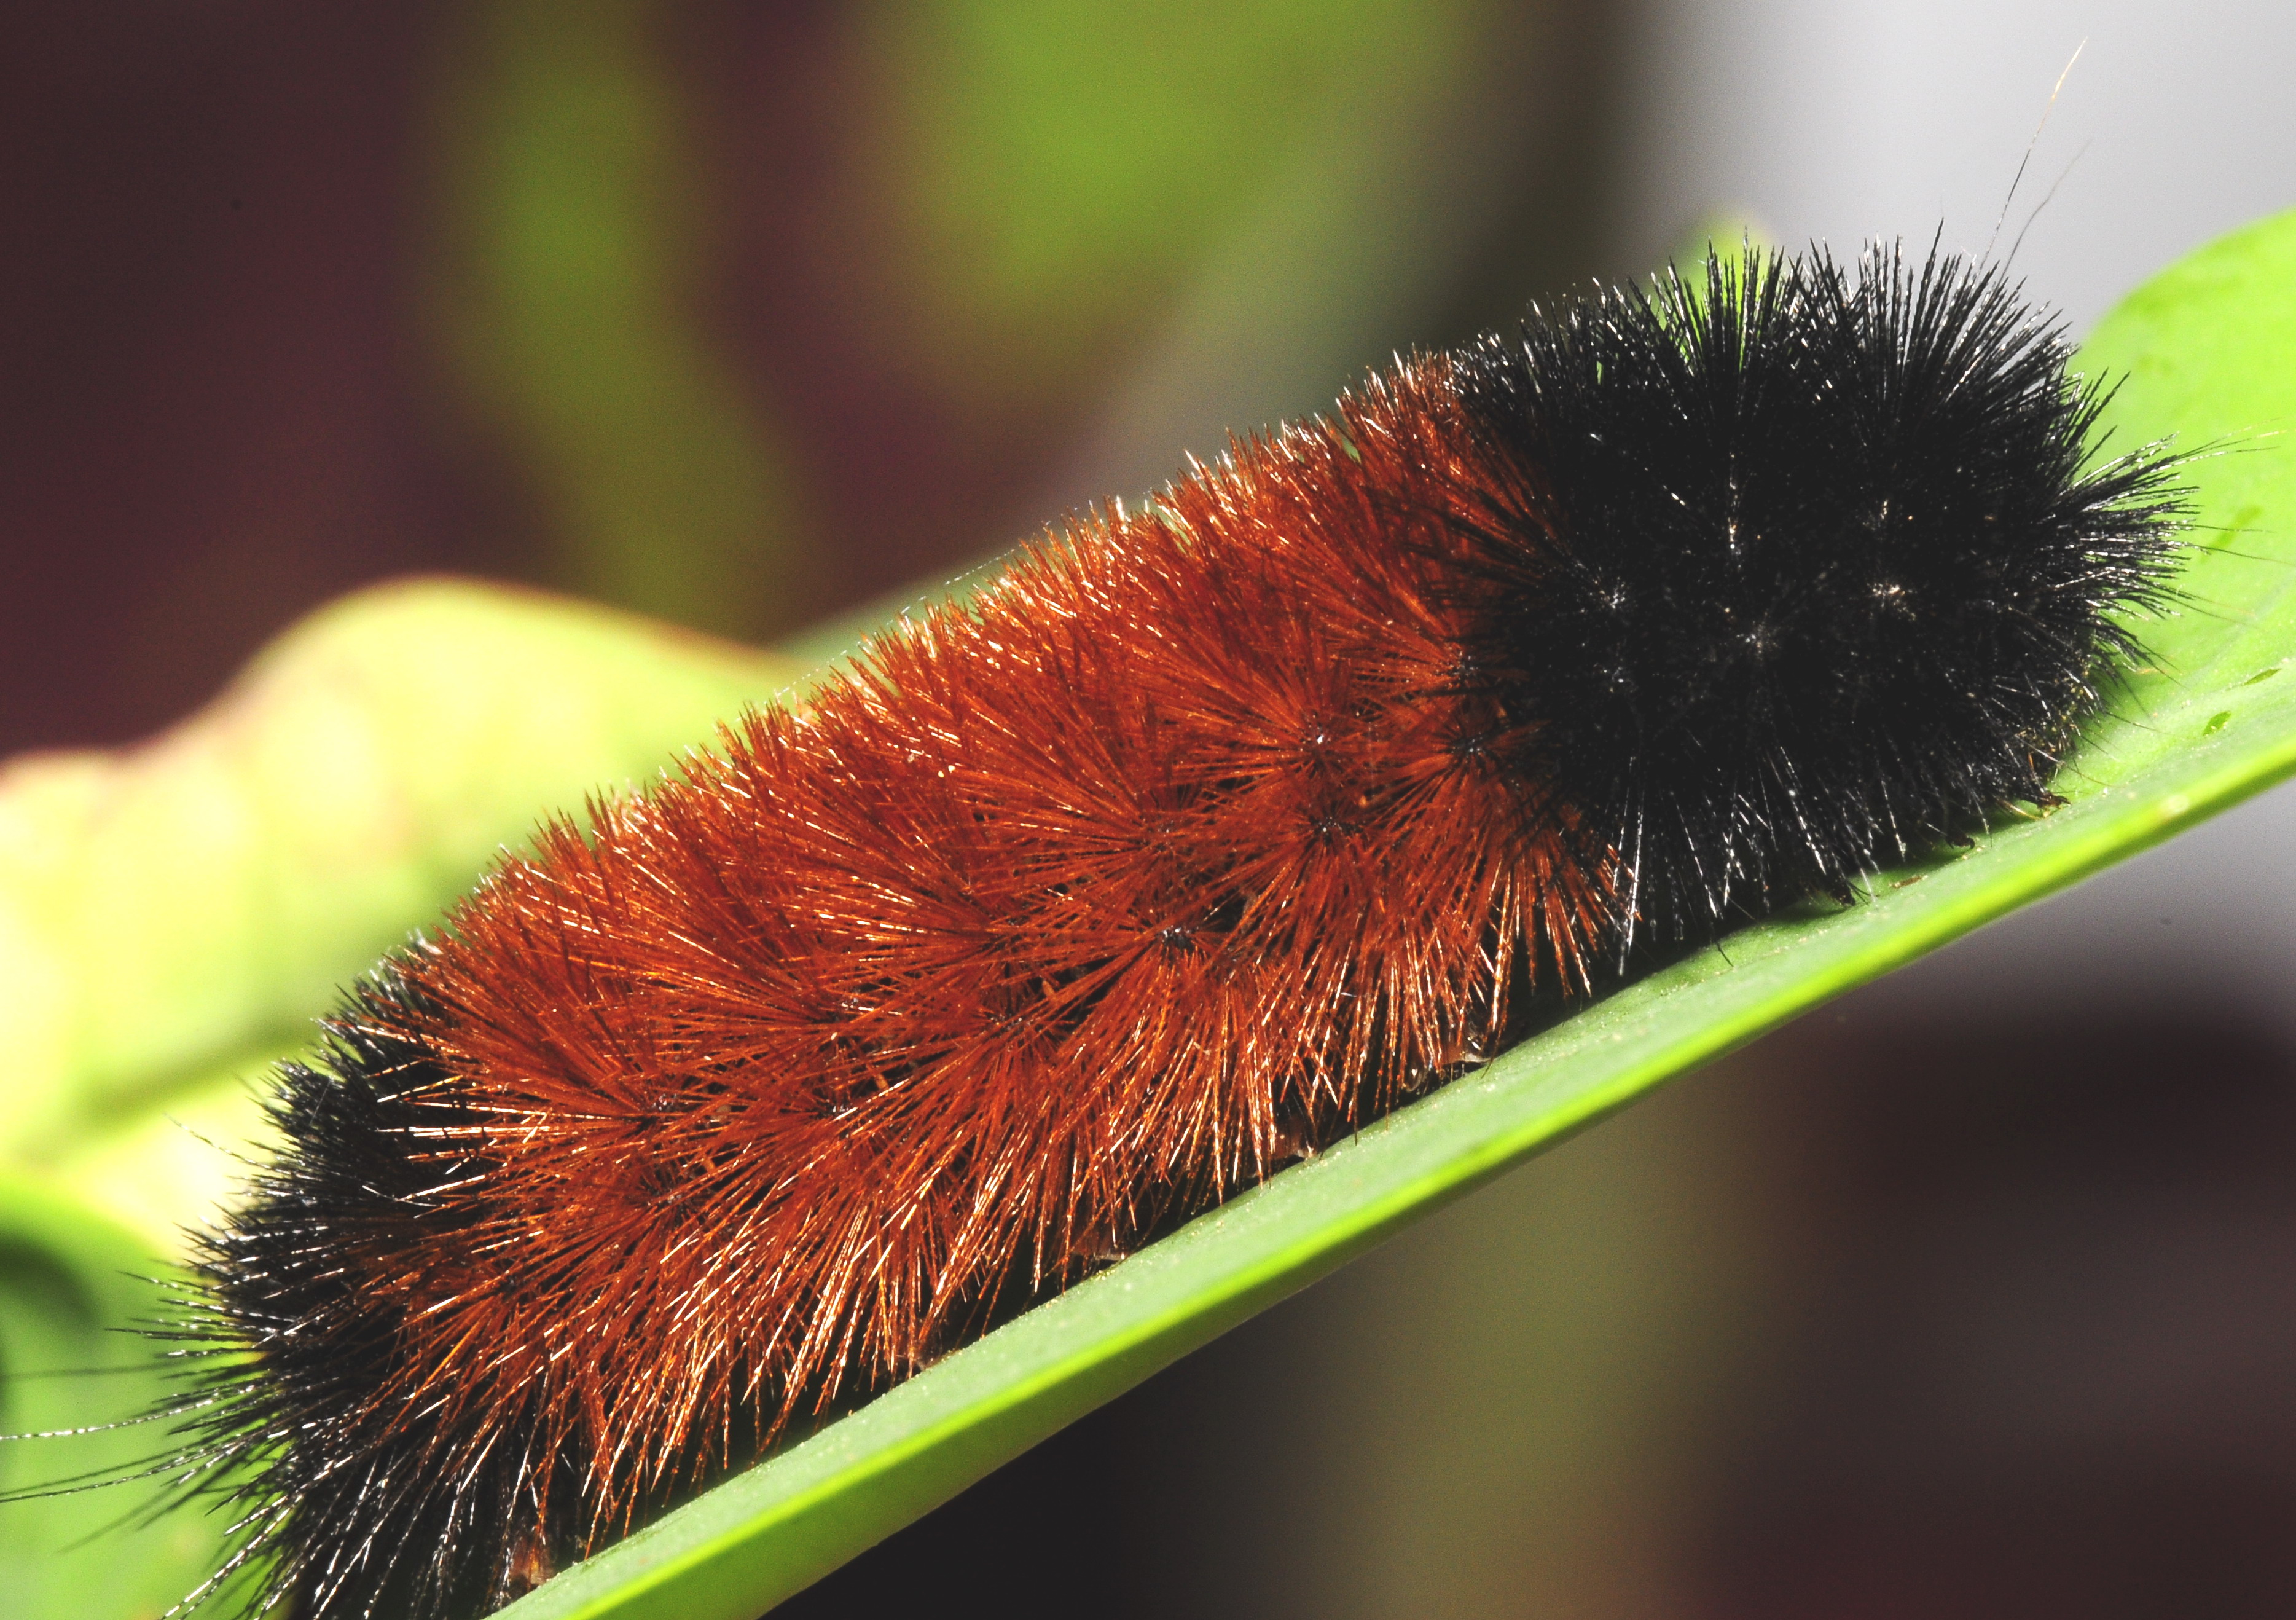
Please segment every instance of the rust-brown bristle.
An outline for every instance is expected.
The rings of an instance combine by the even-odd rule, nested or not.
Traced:
[[[536,1453],[590,1458],[584,1495],[607,1518],[761,1398],[774,1410],[908,1371],[967,1327],[1019,1262],[1034,1281],[1070,1278],[1086,1255],[1126,1247],[1175,1201],[1196,1207],[1269,1172],[1288,1126],[1324,1139],[1462,1064],[1495,1029],[1508,963],[1530,939],[1574,958],[1598,915],[1593,884],[1496,754],[1459,745],[1503,724],[1484,698],[1449,696],[1459,625],[1430,593],[1441,531],[1390,517],[1372,496],[1427,480],[1428,379],[1409,373],[1348,415],[1351,456],[1334,429],[1299,431],[1184,485],[1156,508],[1086,525],[1020,564],[967,613],[942,612],[886,643],[804,712],[754,715],[676,784],[603,808],[588,839],[562,825],[487,885],[403,971],[428,1012],[400,1029],[454,1075],[439,1153],[485,1166],[433,1199],[460,1240],[374,1257],[365,1283],[416,1306],[398,1390],[450,1389],[472,1449],[506,1391],[541,1390]]]
[[[193,1475],[257,1464],[246,1546],[303,1620],[500,1603],[679,1487],[745,1458],[800,1412],[900,1377],[973,1331],[1003,1298],[1053,1287],[1487,1054],[1521,982],[1580,983],[1641,917],[1711,923],[1831,882],[2040,784],[2127,639],[2108,614],[2155,598],[2176,517],[2157,457],[2079,472],[2094,399],[2065,378],[2063,345],[1987,275],[1884,258],[1854,285],[1826,260],[1751,262],[1693,298],[1611,293],[1534,320],[1523,341],[1402,365],[1321,421],[1239,447],[1140,510],[1093,517],[1029,553],[977,599],[891,632],[800,711],[752,714],[652,794],[601,805],[587,835],[562,822],[353,996],[324,1065],[288,1068],[279,1113],[290,1146],[213,1248],[187,1333],[255,1352],[186,1402]],[[1889,437],[1857,415],[1868,393],[1893,412]]]

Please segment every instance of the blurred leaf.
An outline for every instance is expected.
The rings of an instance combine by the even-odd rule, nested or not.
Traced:
[[[2296,465],[2256,440],[2296,412],[2296,213],[2231,236],[2163,275],[2103,323],[2083,363],[2126,379],[2110,417],[2122,446],[2175,436],[2182,446],[2227,445],[2192,465],[2204,544],[2184,577],[2194,609],[2148,632],[2160,668],[2141,675],[2059,779],[2073,802],[2045,818],[2006,819],[1972,848],[1875,880],[1869,900],[1846,909],[1776,918],[1640,982],[1062,1295],[544,1586],[504,1612],[518,1620],[749,1620],[1072,1419],[1377,1241],[1660,1082],[1988,920],[2151,843],[2296,771],[2296,678],[2273,679],[2296,651]]]
[[[131,1467],[160,1448],[161,1435],[152,1425],[135,1424],[61,1436],[56,1431],[115,1424],[148,1411],[166,1391],[162,1365],[149,1342],[117,1329],[154,1316],[159,1291],[139,1275],[159,1269],[142,1242],[85,1207],[0,1172],[0,1434],[49,1435],[0,1444],[0,1492],[34,1488],[76,1476]],[[0,1588],[10,1620],[149,1620],[172,1607],[211,1573],[221,1525],[194,1513],[174,1513],[145,1525],[135,1520],[153,1493],[135,1485],[0,1504]]]
[[[567,588],[718,633],[758,633],[776,624],[802,573],[807,523],[798,472],[767,414],[705,325],[708,267],[718,246],[709,224],[721,211],[685,98],[655,33],[673,10],[652,0],[484,0],[462,11],[439,57],[437,226],[427,309],[458,400],[482,436],[504,446],[541,498]]]
[[[237,1081],[300,1042],[339,988],[470,886],[503,845],[523,840],[546,806],[578,807],[590,792],[648,779],[745,704],[771,700],[799,671],[783,660],[575,602],[443,580],[390,584],[343,599],[299,625],[259,655],[222,697],[180,727],[131,750],[24,756],[0,770],[0,1159],[112,1193],[112,1205],[167,1246],[176,1224],[209,1209],[230,1163],[165,1117],[176,1112],[226,1141],[252,1127],[250,1093]]]
[[[467,889],[505,844],[521,843],[543,808],[647,780],[745,704],[770,701],[801,673],[791,662],[583,604],[449,580],[414,580],[360,592],[320,612],[266,649],[217,702],[151,744],[118,752],[29,755],[0,767],[0,1432],[13,1434],[111,1423],[147,1411],[166,1386],[151,1342],[121,1331],[155,1316],[156,1290],[140,1279],[164,1271],[182,1224],[204,1220],[240,1168],[229,1152],[259,1133],[252,1075],[301,1044],[340,987]],[[156,1493],[146,1483],[0,1507],[0,1611],[12,1620],[160,1616],[210,1569],[220,1525],[193,1512],[133,1527]],[[159,1449],[159,1431],[140,1426],[0,1446],[0,1489],[18,1489],[126,1465]]]
[[[1375,258],[1393,246],[1363,232],[1360,180],[1366,171],[1388,187],[1427,186],[1424,176],[1387,163],[1431,111],[1462,96],[1496,9],[1476,0],[1193,0],[1152,7],[1106,6],[1070,0],[933,0],[933,4],[872,9],[861,60],[878,76],[879,117],[863,135],[851,194],[889,203],[877,267],[899,284],[881,301],[914,317],[898,337],[902,362],[934,372],[955,398],[988,397],[1040,387],[1155,317],[1229,236],[1280,214],[1285,230],[1315,238],[1324,257]],[[1256,300],[1272,319],[1315,289],[1301,262],[1277,295]],[[1346,284],[1357,306],[1370,275]]]

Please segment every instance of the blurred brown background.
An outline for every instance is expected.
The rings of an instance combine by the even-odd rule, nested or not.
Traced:
[[[406,4],[11,4],[0,52],[0,751],[131,741],[190,711],[269,634],[345,588],[406,571],[450,570],[554,586],[750,639],[776,639],[964,566],[1088,498],[1148,490],[1225,434],[1310,409],[1397,348],[1451,342],[1587,275],[1641,273],[1706,220],[1753,218],[1781,242],[1897,234],[1983,250],[2063,62],[2087,39],[1995,250],[2054,187],[2016,263],[2079,326],[2173,256],[2296,196],[2296,20],[2278,5],[1885,4],[1784,0],[1525,7],[1464,0],[1251,0],[1118,8],[1063,0],[890,4],[515,0]],[[2296,876],[2284,795],[1970,941],[1610,1122],[1116,1403],[788,1607],[789,1614],[1718,1616],[2283,1615],[2296,1609]]]

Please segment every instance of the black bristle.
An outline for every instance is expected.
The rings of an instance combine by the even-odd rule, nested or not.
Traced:
[[[1823,251],[1714,259],[1702,285],[1664,277],[1652,291],[1611,289],[1534,314],[1516,338],[1488,338],[1455,358],[1462,400],[1490,454],[1516,471],[1519,498],[1483,518],[1490,582],[1475,657],[1518,720],[1536,725],[1534,768],[1591,815],[1584,831],[1624,869],[1621,926],[1693,936],[1903,858],[2011,802],[2038,800],[2112,676],[2136,653],[2125,616],[2165,606],[2181,511],[2169,456],[2139,453],[2092,465],[2090,439],[2104,395],[2074,375],[2062,325],[2026,303],[2001,269],[1935,255],[1917,265],[1877,247],[1850,274]]]
[[[351,1616],[440,1613],[496,1606],[516,1590],[504,1527],[535,1520],[533,1462],[517,1445],[480,1447],[373,1402],[396,1367],[402,1312],[352,1279],[388,1273],[396,1256],[458,1238],[430,1193],[467,1170],[450,1144],[462,1120],[433,1054],[389,1030],[379,1011],[414,1012],[417,995],[388,961],[325,1023],[326,1043],[313,1064],[283,1064],[269,1112],[284,1148],[256,1179],[228,1228],[204,1237],[194,1267],[202,1285],[172,1337],[224,1349],[222,1364],[201,1370],[176,1407],[189,1443],[179,1463],[192,1491],[221,1494],[245,1516],[223,1575],[251,1564],[259,1573],[256,1612]],[[530,1427],[512,1418],[501,1427],[514,1435]]]

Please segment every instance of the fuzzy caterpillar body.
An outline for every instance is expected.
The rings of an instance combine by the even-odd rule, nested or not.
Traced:
[[[2062,334],[1992,271],[1876,251],[1849,270],[1820,254],[1715,265],[1702,286],[1607,292],[1533,314],[1521,335],[1398,364],[1322,419],[1241,445],[1138,510],[1114,507],[1033,548],[969,605],[939,609],[880,639],[802,711],[750,714],[651,794],[601,805],[587,835],[562,821],[349,997],[320,1062],[285,1068],[275,1108],[287,1145],[208,1251],[180,1332],[227,1353],[182,1402],[184,1476],[247,1502],[240,1551],[302,1620],[495,1607],[693,1481],[750,1456],[798,1412],[902,1376],[975,1329],[999,1302],[1053,1287],[1488,1054],[1526,983],[1580,987],[1639,930],[1685,938],[1847,880],[2046,788],[2060,757],[2133,646],[2121,615],[2163,604],[2180,511],[2164,455],[2089,459],[2099,394],[2070,375]]]

